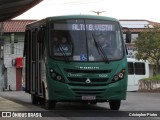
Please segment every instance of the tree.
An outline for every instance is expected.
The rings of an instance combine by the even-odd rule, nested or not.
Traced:
[[[145,30],[141,33],[140,32],[139,36],[135,42],[135,46],[137,49],[136,57],[138,60],[143,59],[143,60],[147,60],[152,63],[155,67],[155,74],[160,73],[159,64],[160,66],[160,26],[154,26],[153,28],[149,28]]]

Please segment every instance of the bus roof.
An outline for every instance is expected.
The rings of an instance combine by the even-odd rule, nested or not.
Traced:
[[[107,20],[111,21],[120,22],[116,19],[111,17],[102,16],[94,15],[65,15],[63,16],[58,16],[48,17],[44,19],[31,23],[27,25],[27,27],[31,27],[33,24],[33,26],[37,26],[37,24],[41,24],[42,25],[47,23],[48,22],[53,21],[51,20],[56,20],[71,19],[94,19],[103,20]]]
[[[149,61],[147,60],[138,60],[134,58],[127,58],[127,61],[130,62],[140,62],[149,63]]]
[[[109,17],[104,16],[92,15],[64,15],[66,16],[61,16],[49,17],[45,19],[53,20],[57,20],[58,18],[58,20],[63,19],[77,19],[75,18],[84,19],[96,19],[105,20],[118,21],[117,19]]]

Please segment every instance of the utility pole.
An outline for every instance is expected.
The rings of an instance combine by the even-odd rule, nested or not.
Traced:
[[[3,62],[3,47],[4,43],[3,34],[3,22],[0,22],[0,91],[3,91],[4,85],[4,77],[3,73],[4,72],[3,69],[4,71],[3,67],[4,69]]]
[[[105,11],[90,11],[96,13],[98,15],[99,15],[104,12],[107,12]]]
[[[1,64],[3,60],[2,61],[3,57],[3,46],[4,48],[3,44],[4,45],[3,32],[3,22],[0,22],[0,64]]]

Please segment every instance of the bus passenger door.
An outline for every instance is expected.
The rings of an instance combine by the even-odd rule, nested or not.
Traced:
[[[23,78],[22,78],[24,81],[25,87],[25,91],[30,93],[31,91],[31,84],[30,86],[31,80],[31,74],[30,76],[31,72],[30,74],[31,69],[30,71],[31,67],[31,30],[26,30],[25,33],[24,49],[24,55],[23,53],[24,59],[24,65],[22,73],[23,74]]]
[[[41,76],[40,74],[41,68],[42,52],[42,46],[41,33],[42,35],[41,30],[35,29],[35,30],[32,34],[32,74],[31,72],[32,76],[32,92],[39,96],[42,95],[41,80]]]
[[[31,67],[30,71],[31,85],[31,93],[34,94],[36,93],[36,89],[37,85],[36,86],[37,80],[36,76],[37,78],[36,73],[36,55],[37,49],[36,51],[37,47],[37,41],[36,36],[37,38],[36,33],[36,29],[34,30],[32,30],[31,39],[31,45],[30,43],[31,47],[31,59],[30,57],[31,60],[31,64],[30,62]]]
[[[42,62],[44,50],[44,45],[45,31],[43,27],[41,28],[40,28],[37,34],[37,53],[36,54],[37,58],[36,62],[37,60],[36,64],[36,68],[37,68],[36,72],[37,76],[37,86],[38,84],[37,89],[38,95],[42,95],[42,74],[41,76],[42,72]]]

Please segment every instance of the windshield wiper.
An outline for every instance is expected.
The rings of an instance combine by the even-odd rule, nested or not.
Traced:
[[[101,56],[102,54],[103,60],[104,58],[105,62],[109,63],[109,60],[105,52],[102,47],[96,40],[92,32],[92,37],[94,41],[96,48],[98,51]]]

